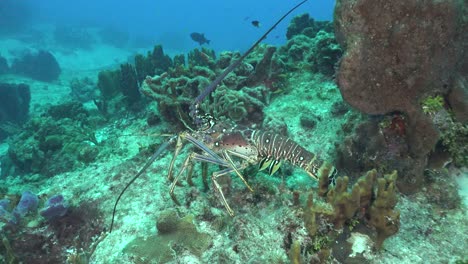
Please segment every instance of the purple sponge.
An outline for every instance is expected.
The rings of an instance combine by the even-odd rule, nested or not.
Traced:
[[[11,203],[9,199],[1,199],[0,202],[0,208],[2,208],[6,210],[7,210],[8,206],[9,208],[10,203]]]
[[[45,218],[48,220],[51,220],[60,217],[64,216],[67,212],[69,207],[67,202],[65,201],[63,196],[59,194],[60,195],[55,195],[51,197],[46,201],[45,206],[44,208],[40,210],[40,214]]]
[[[32,212],[36,210],[38,205],[38,196],[29,191],[24,191],[26,192],[23,192],[19,202],[13,211],[13,214],[18,217],[24,217],[27,213]]]
[[[1,199],[0,202],[0,222],[4,222],[8,224],[17,224],[17,219],[13,214],[8,211],[8,208],[10,204],[10,200],[8,199]],[[1,231],[1,227],[0,229]]]

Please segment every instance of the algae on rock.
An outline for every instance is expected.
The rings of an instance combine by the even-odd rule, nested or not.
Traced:
[[[193,222],[194,217],[190,214],[180,219],[175,210],[163,211],[158,219],[157,226],[159,233],[148,237],[137,237],[125,247],[124,252],[140,260],[147,261],[144,263],[164,263],[173,260],[174,254],[181,250],[187,250],[199,258],[210,246],[212,242],[211,236],[205,233],[199,232]]]

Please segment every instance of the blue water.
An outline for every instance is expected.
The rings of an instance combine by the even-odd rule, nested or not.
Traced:
[[[118,1],[105,0],[101,1],[91,0],[73,1],[53,0],[29,1],[22,1],[27,12],[18,13],[18,19],[24,20],[26,15],[28,20],[32,23],[49,23],[67,26],[85,26],[112,27],[113,29],[129,33],[132,37],[141,37],[152,40],[171,50],[187,51],[199,45],[188,38],[191,32],[203,32],[207,38],[211,40],[210,47],[217,51],[224,50],[245,50],[270,26],[289,9],[300,1],[270,0],[259,0],[255,1],[247,0],[202,0],[198,1],[190,0],[176,0],[164,1],[148,0]],[[309,1],[291,15],[271,33],[266,42],[272,44],[283,44],[285,40],[285,34],[288,23],[293,16],[308,12],[315,20],[331,20],[335,0],[320,0],[318,1]],[[262,26],[258,28],[251,25],[252,20],[259,20]]]

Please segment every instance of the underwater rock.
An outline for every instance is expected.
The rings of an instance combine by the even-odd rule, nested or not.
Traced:
[[[56,120],[67,118],[84,121],[89,117],[89,114],[82,104],[78,102],[72,101],[68,102],[63,102],[63,103],[51,106],[46,110],[46,115]]]
[[[422,187],[424,178],[423,172],[426,166],[426,157],[414,157],[410,155],[408,139],[406,136],[406,120],[404,116],[396,114],[394,115],[371,119],[358,125],[352,135],[346,137],[344,141],[337,145],[337,151],[335,163],[338,170],[343,172],[352,178],[357,178],[364,172],[372,169],[376,169],[380,172],[391,170],[397,170],[400,174],[397,184],[401,192],[407,194],[413,193]]]
[[[4,139],[7,135],[12,133],[15,131],[6,131],[7,124],[20,124],[27,120],[29,110],[31,97],[30,90],[29,86],[25,84],[18,84],[0,83],[0,126],[3,126],[0,129],[0,140]],[[14,128],[10,126],[9,127]]]
[[[113,46],[119,48],[126,48],[129,43],[130,37],[128,32],[125,32],[112,27],[107,27],[100,29],[98,35],[102,42]]]
[[[468,75],[464,77],[460,74],[456,79],[454,85],[449,93],[447,97],[448,102],[453,113],[457,121],[465,124],[468,123]]]
[[[359,0],[345,1],[337,1],[334,19],[336,36],[341,46],[345,48],[345,55],[341,61],[337,81],[343,97],[350,105],[367,114],[385,114],[396,111],[402,112],[408,116],[408,140],[412,156],[426,156],[436,143],[439,136],[431,121],[422,114],[418,103],[424,95],[439,93],[446,94],[452,85],[461,61],[466,61],[467,52],[462,45],[466,40],[467,22],[462,19],[463,1],[411,1],[399,2]]]
[[[74,78],[70,81],[70,85],[71,91],[70,93],[73,98],[83,103],[86,102],[96,99],[98,96],[97,84],[90,78],[86,77],[84,78],[78,79],[80,78]]]
[[[53,36],[56,42],[63,46],[64,48],[68,48],[73,49],[71,48],[91,49],[96,40],[90,32],[88,28],[85,28],[81,26],[59,26],[54,29]]]
[[[9,72],[9,67],[6,59],[0,55],[0,75],[5,74]]]
[[[57,80],[61,72],[61,69],[55,57],[48,51],[40,50],[36,53],[28,53],[19,58],[14,59],[11,68],[11,72],[15,74],[23,75],[40,81],[49,82]]]
[[[304,113],[300,115],[300,123],[303,128],[309,131],[312,131],[316,126],[318,124],[316,123],[321,121],[321,117],[317,115],[310,113]]]

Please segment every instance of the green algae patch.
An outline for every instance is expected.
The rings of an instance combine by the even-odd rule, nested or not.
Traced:
[[[162,213],[158,220],[158,227],[159,233],[148,237],[138,237],[131,242],[124,248],[123,252],[129,255],[139,261],[143,261],[146,263],[164,263],[173,260],[175,255],[181,255],[182,252],[187,251],[191,252],[195,256],[200,257],[209,248],[212,243],[212,239],[210,235],[198,231],[193,221],[193,216],[189,215],[182,218],[178,217],[175,211],[170,210]]]

